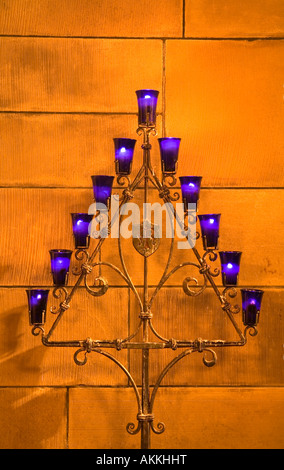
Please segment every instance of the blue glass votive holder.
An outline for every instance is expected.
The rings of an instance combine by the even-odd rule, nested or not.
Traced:
[[[136,143],[136,139],[120,138],[114,138],[115,152],[115,166],[116,174],[129,175],[131,172],[133,158],[134,148]]]
[[[30,289],[26,291],[28,299],[29,319],[29,325],[44,325],[46,318],[46,310],[49,290],[35,289]]]
[[[93,214],[81,213],[71,213],[72,220],[73,236],[74,236],[75,248],[79,249],[80,248],[88,248],[90,240],[89,231],[89,227],[91,222],[93,218]]]
[[[113,176],[101,175],[93,175],[92,177],[91,175],[93,186],[93,190],[95,202],[103,204],[108,209],[109,209],[110,203],[110,199],[112,190],[112,186],[114,177]]]
[[[220,251],[219,254],[221,263],[221,267],[222,277],[223,286],[238,285],[238,277],[240,268],[240,264],[242,252],[238,251]]]
[[[264,292],[263,290],[249,289],[241,289],[242,301],[243,322],[245,326],[255,326],[258,324],[262,298]]]
[[[183,177],[179,177],[179,179],[181,184],[181,188],[182,198],[184,206],[184,211],[187,212],[188,208],[188,204],[198,204],[202,177],[196,176],[181,176]]]
[[[160,149],[161,163],[162,173],[169,174],[175,174],[177,170],[178,156],[180,143],[181,139],[179,138],[168,137],[166,138],[159,138],[158,140]]]
[[[204,250],[211,249],[218,249],[219,232],[220,220],[221,214],[205,214],[203,215],[198,215],[200,223],[201,230]]]
[[[138,125],[141,127],[155,127],[156,123],[156,110],[159,91],[147,89],[137,90],[136,93],[138,101]]]

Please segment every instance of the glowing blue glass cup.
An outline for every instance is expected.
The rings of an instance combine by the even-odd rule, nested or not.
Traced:
[[[200,223],[202,237],[204,250],[211,249],[218,249],[219,232],[220,220],[221,214],[205,214],[203,215],[198,215]]]
[[[175,174],[177,170],[178,156],[180,143],[181,139],[179,138],[168,137],[166,138],[160,138],[158,139],[160,150],[161,162],[162,172],[166,174]]]
[[[54,249],[49,251],[51,259],[51,269],[53,280],[54,285],[59,286],[63,286],[67,285],[69,272],[70,263],[72,252],[71,250]]]
[[[188,209],[188,204],[196,204],[196,209],[198,203],[200,191],[202,177],[196,176],[182,176],[184,177],[179,177],[179,178],[181,185],[182,201],[183,201],[185,213]]]
[[[44,325],[46,318],[46,310],[49,290],[35,289],[30,289],[26,291],[28,299],[29,319],[29,325]]]
[[[242,301],[243,322],[245,326],[255,326],[258,324],[262,298],[264,292],[263,290],[249,289],[241,289]]]
[[[137,90],[136,93],[138,101],[138,123],[140,127],[155,127],[156,123],[156,110],[159,91],[147,89]]]
[[[136,139],[120,138],[114,138],[115,152],[115,166],[116,174],[127,175],[131,173],[134,149],[136,143]]]
[[[105,205],[107,209],[109,208],[110,204],[110,199],[112,190],[112,186],[114,177],[113,176],[99,175],[93,175],[92,177],[91,175],[93,185],[93,189],[94,197],[96,203],[100,203]]]
[[[238,277],[240,268],[240,264],[242,252],[236,251],[220,251],[219,254],[221,263],[221,267],[222,277],[223,286],[232,286],[238,284]]]
[[[77,249],[81,248],[84,249],[89,247],[90,238],[89,233],[89,226],[94,216],[86,213],[71,213],[72,220],[72,224],[75,247]]]

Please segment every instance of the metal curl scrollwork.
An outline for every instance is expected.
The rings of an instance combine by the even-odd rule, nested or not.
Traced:
[[[240,307],[236,304],[235,306],[231,306],[231,305],[228,300],[227,297],[228,296],[232,299],[236,297],[237,295],[237,291],[234,287],[230,286],[232,287],[227,287],[223,290],[222,295],[222,297],[221,297],[224,303],[224,310],[229,309],[231,313],[236,314],[240,312]]]
[[[178,270],[186,266],[193,266],[197,268],[198,269],[200,269],[200,266],[195,263],[189,262],[185,262],[180,264],[175,267],[168,273],[163,275],[163,276],[152,297],[150,301],[151,306],[154,299],[158,292],[168,279]],[[198,282],[195,278],[187,277],[184,282],[183,285],[184,292],[188,295],[200,295],[192,291],[188,288],[188,283],[192,281],[192,279],[195,284],[198,284]],[[205,276],[204,277],[204,284],[201,289],[203,290],[199,293],[203,292],[206,287],[206,281],[207,283]]]
[[[211,367],[215,365],[217,361],[217,356],[214,350],[207,348],[205,348],[201,351],[205,353],[203,357],[203,362],[206,367]],[[206,352],[209,352],[212,356],[212,358],[211,359],[207,359],[206,357]]]
[[[91,338],[89,336],[83,343],[82,347],[77,350],[74,355],[74,360],[77,365],[82,366],[86,364],[87,360],[87,354],[91,352],[92,350],[93,342]],[[82,360],[81,361],[78,357],[78,355],[82,353],[84,353],[84,359]]]
[[[151,135],[155,137],[156,136],[158,135],[158,131],[156,129],[152,129],[150,133]]]
[[[109,267],[119,274],[129,286],[132,290],[136,296],[137,299],[140,304],[140,305],[143,309],[143,305],[137,291],[128,274],[124,265],[123,259],[121,256],[121,258],[126,275],[122,273],[120,269],[116,266],[112,264],[113,263],[99,261],[92,264],[93,267],[98,266],[107,266]],[[100,277],[96,279],[100,279],[103,280],[107,283],[104,278]],[[120,254],[121,252],[121,246],[120,248]],[[88,285],[89,289],[91,288]]]
[[[100,276],[96,277],[94,283],[92,287],[90,287],[87,281],[87,276],[85,275],[84,281],[87,292],[93,296],[98,297],[104,295],[107,291],[109,287],[107,280],[104,277]],[[100,284],[97,286],[95,286],[96,281],[97,282]]]
[[[173,192],[175,193],[169,195],[169,198],[170,200],[175,202],[179,200],[180,196],[181,195],[177,192]]]
[[[175,175],[171,175],[163,174],[162,185],[159,191],[160,198],[165,199],[169,201],[178,201],[180,197],[180,194],[176,191],[172,194],[171,195],[169,186],[172,187],[177,183],[177,179],[176,179]]]
[[[87,361],[87,354],[88,352],[85,347],[81,347],[83,348],[79,348],[74,354],[74,362],[77,364],[75,365],[81,366],[85,365]],[[84,353],[84,359],[82,360],[81,361],[78,357],[78,355],[82,353]]]
[[[131,184],[130,176],[121,174],[117,176],[117,184],[120,186],[126,186],[124,185],[130,186]]]
[[[190,235],[190,240],[195,241],[199,239],[201,235],[200,234],[196,229],[196,221],[197,219],[195,211],[186,211],[184,214],[184,228],[183,233],[184,231],[184,236],[187,237]],[[193,234],[191,231],[189,226],[193,226],[195,230],[194,230]],[[187,219],[187,224],[186,222]]]
[[[167,198],[171,201],[178,201],[180,197],[180,195],[176,190],[171,196],[169,185],[171,188],[176,185],[177,181],[175,175],[171,175],[163,174],[162,184],[162,188],[160,190],[160,197],[162,198],[166,197]]]
[[[75,258],[80,261],[81,261],[85,258],[86,258],[85,261],[88,261],[89,259],[89,253],[84,249],[79,249],[77,250],[76,250],[75,254]]]
[[[217,357],[216,353],[212,349],[208,348],[205,346],[205,342],[200,338],[199,338],[195,340],[195,348],[193,352],[196,351],[197,351],[200,353],[204,353],[203,358],[203,362],[206,367],[211,367],[215,365],[217,361]],[[206,356],[206,352],[209,352],[211,355],[211,359],[207,359]]]
[[[135,424],[131,422],[127,424],[126,429],[129,434],[134,435],[138,433],[141,429],[141,423],[139,420],[137,427]]]
[[[122,196],[120,200],[127,201],[128,201],[134,197],[134,192],[132,189],[131,181],[129,176],[127,175],[123,175],[123,174],[117,176],[117,181],[118,185],[124,188],[122,192]]]
[[[211,262],[217,261],[216,260],[218,256],[217,253],[213,250],[208,249],[204,254],[202,257],[202,266],[200,271],[201,273],[206,272],[211,276],[213,277],[217,277],[220,273],[220,269],[216,267],[212,273],[211,268],[207,263],[206,258],[208,257]]]
[[[153,423],[154,422],[150,422],[150,426],[152,430],[155,434],[162,434],[165,430],[165,424],[162,422],[158,422],[156,426],[156,428]]]
[[[195,297],[199,295],[206,289],[207,285],[207,280],[204,274],[204,284],[199,289],[195,290],[190,289],[189,287],[190,283],[194,283],[197,287],[199,285],[198,280],[195,278],[191,277],[187,277],[184,279],[182,287],[184,292],[186,295]]]
[[[50,312],[53,314],[59,314],[61,311],[66,310],[69,308],[69,304],[67,302],[68,297],[68,293],[65,287],[61,286],[59,287],[55,287],[53,290],[53,297],[56,299],[60,299],[64,294],[64,299],[60,304],[59,308],[55,306],[50,307]]]
[[[138,127],[136,131],[136,132],[138,136],[145,135],[151,135],[156,136],[158,132],[157,132],[156,128],[152,127],[146,127],[148,128],[142,127]]]
[[[258,331],[256,327],[254,326],[249,326],[251,325],[247,326],[246,327],[244,331],[244,336],[246,339],[247,335],[247,331],[251,337],[252,335],[252,337],[257,335],[258,333]]]
[[[76,260],[81,261],[85,260],[84,261],[84,263],[79,267],[74,267],[72,271],[73,275],[78,276],[82,273],[82,269],[85,264],[88,263],[90,257],[88,252],[84,249],[78,249],[77,251],[76,249],[75,256]]]
[[[160,198],[167,202],[172,201],[177,201],[180,197],[179,193],[178,192],[174,192],[173,195],[171,195],[170,190],[164,183],[161,188],[159,190],[159,194]]]
[[[166,186],[168,185],[172,187],[176,185],[177,181],[177,180],[174,174],[163,174],[163,176],[162,183],[166,185]],[[168,180],[170,181],[167,181]]]
[[[136,434],[140,431],[142,426],[142,422],[148,422],[150,426],[150,427],[155,434],[161,434],[165,431],[165,427],[164,423],[160,422],[157,423],[156,428],[153,423],[154,419],[154,415],[151,413],[146,414],[142,413],[138,413],[137,415],[138,425],[136,426],[132,423],[128,423],[127,427],[126,428],[128,433],[132,435]]]
[[[41,332],[44,336],[45,331],[43,327],[40,325],[36,325],[32,328],[31,332],[34,336],[38,336]]]
[[[137,417],[138,421],[138,425],[136,427],[134,423],[131,423],[133,422],[127,424],[126,429],[129,434],[134,435],[138,433],[141,429],[143,420],[144,421],[148,421],[152,430],[155,434],[160,434],[164,432],[165,428],[165,427],[164,423],[160,422],[157,424],[157,428],[154,427],[153,422],[154,416],[152,415],[145,415],[145,419],[142,419],[143,414],[138,414]]]

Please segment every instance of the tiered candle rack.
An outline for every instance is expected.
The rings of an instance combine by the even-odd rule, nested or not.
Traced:
[[[156,110],[158,91],[152,90],[140,90],[136,92],[138,100],[138,135],[143,137],[142,149],[143,157],[143,164],[133,180],[130,179],[132,160],[136,139],[114,139],[115,147],[115,166],[117,177],[117,184],[123,189],[119,202],[119,207],[132,200],[139,185],[143,184],[144,194],[144,203],[148,202],[148,187],[154,187],[187,238],[197,262],[186,261],[170,269],[175,239],[172,237],[167,263],[163,274],[152,295],[148,292],[148,258],[159,248],[159,243],[154,234],[150,222],[150,235],[145,236],[141,228],[140,236],[133,238],[133,246],[144,259],[144,271],[143,296],[139,294],[128,272],[123,256],[120,236],[118,240],[118,248],[122,269],[111,263],[102,261],[99,256],[100,249],[108,237],[101,235],[93,241],[89,233],[92,222],[103,211],[99,210],[94,214],[72,214],[73,231],[76,251],[75,258],[81,262],[80,269],[73,272],[79,277],[73,287],[66,288],[72,250],[50,250],[52,275],[54,284],[53,297],[59,300],[59,307],[50,309],[56,318],[48,332],[44,331],[49,290],[35,289],[28,289],[29,315],[33,336],[41,334],[43,346],[75,348],[74,361],[79,366],[83,366],[87,361],[88,354],[94,352],[109,358],[125,373],[134,390],[137,402],[137,426],[133,423],[127,424],[127,431],[131,434],[141,433],[141,449],[150,449],[150,431],[160,435],[166,429],[162,421],[154,425],[154,403],[158,389],[164,377],[172,367],[185,357],[195,352],[202,353],[205,366],[210,367],[216,364],[217,355],[213,348],[243,346],[247,343],[247,331],[252,336],[256,335],[263,290],[241,289],[244,332],[238,325],[234,317],[241,310],[237,305],[232,306],[229,299],[236,298],[241,252],[219,252],[223,287],[220,291],[214,280],[220,273],[219,269],[212,270],[208,262],[214,262],[217,258],[220,214],[207,214],[198,216],[202,233],[191,233],[191,221],[196,219],[188,208],[198,203],[201,181],[201,177],[192,176],[180,177],[182,200],[184,204],[184,220],[180,218],[172,202],[177,201],[180,193],[171,193],[177,182],[176,176],[180,138],[165,138],[159,139],[161,157],[162,179],[158,178],[151,165],[150,154],[151,149],[150,136],[156,134]],[[137,330],[124,339],[102,340],[89,338],[73,341],[52,341],[51,336],[71,302],[79,286],[83,284],[89,294],[96,297],[106,294],[108,287],[107,281],[101,276],[97,276],[94,283],[90,286],[89,277],[95,266],[108,266],[121,276],[125,283],[133,292],[140,306],[140,320]],[[196,338],[190,340],[168,339],[159,334],[154,327],[152,305],[154,299],[167,280],[178,270],[184,267],[193,268],[203,276],[203,285],[199,285],[197,280],[190,276],[185,279],[182,285],[184,293],[189,296],[199,296],[210,285],[219,300],[221,309],[226,313],[238,336],[238,340],[233,341]],[[142,354],[142,371],[141,394],[133,377],[124,365],[107,350],[141,349]],[[150,394],[149,379],[149,356],[152,349],[163,349],[182,350],[161,372]],[[114,176],[92,176],[95,201],[105,205],[108,211]],[[202,238],[203,254],[199,252],[195,245],[195,240]],[[142,340],[135,342],[138,332],[142,332]],[[155,335],[156,341],[149,341],[149,332]],[[111,220],[107,225],[107,236],[110,232]],[[90,251],[90,237],[95,246]]]

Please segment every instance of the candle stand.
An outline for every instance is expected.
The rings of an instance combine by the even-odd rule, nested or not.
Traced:
[[[157,392],[162,381],[170,369],[185,357],[196,352],[201,353],[204,365],[210,367],[215,365],[217,358],[215,349],[220,348],[245,346],[248,332],[251,336],[256,336],[261,300],[263,291],[251,289],[241,289],[244,330],[240,329],[234,317],[241,309],[230,302],[237,294],[236,289],[239,265],[235,275],[229,275],[235,259],[229,256],[225,257],[224,253],[241,253],[239,252],[222,252],[222,272],[223,288],[218,288],[214,279],[221,274],[220,270],[210,266],[218,257],[217,248],[220,214],[210,214],[202,218],[202,233],[191,229],[192,221],[198,218],[188,210],[188,203],[198,203],[201,177],[180,177],[182,200],[185,204],[183,219],[178,213],[173,203],[179,199],[180,195],[174,188],[177,184],[176,176],[178,151],[180,139],[163,138],[160,143],[161,155],[162,179],[158,178],[152,167],[150,156],[151,148],[150,137],[156,135],[156,108],[158,92],[154,90],[138,90],[137,94],[138,100],[138,125],[137,134],[143,138],[142,146],[143,162],[140,169],[132,181],[130,177],[134,144],[133,139],[115,139],[115,165],[118,185],[121,189],[119,208],[134,198],[136,189],[142,187],[145,203],[149,203],[149,189],[155,189],[170,213],[173,221],[178,224],[196,258],[195,262],[186,261],[170,269],[173,253],[173,248],[176,241],[172,236],[167,262],[163,273],[152,294],[149,293],[148,270],[148,257],[154,255],[159,246],[159,239],[155,238],[154,228],[150,221],[150,233],[144,234],[142,222],[140,235],[133,238],[133,246],[144,259],[144,279],[142,296],[137,290],[128,272],[122,251],[120,235],[117,240],[122,269],[109,262],[102,261],[99,255],[102,246],[110,237],[112,220],[108,219],[106,236],[101,235],[95,239],[89,236],[88,227],[90,216],[83,218],[83,214],[72,214],[76,261],[80,261],[80,269],[74,272],[78,277],[74,286],[68,288],[67,284],[70,256],[69,250],[51,250],[52,269],[54,286],[53,297],[59,300],[59,307],[50,309],[56,318],[48,332],[45,331],[47,290],[33,289],[27,291],[28,295],[30,320],[33,336],[41,335],[43,345],[47,347],[58,347],[75,348],[74,359],[77,366],[86,364],[89,353],[97,353],[110,359],[125,373],[133,389],[137,402],[137,424],[129,423],[126,428],[131,435],[141,432],[141,449],[150,449],[150,433],[161,434],[166,430],[163,422],[154,423],[154,405]],[[64,314],[71,306],[73,298],[79,286],[84,285],[90,295],[97,297],[107,294],[108,282],[99,274],[94,285],[90,285],[89,277],[94,267],[108,266],[117,273],[134,294],[140,307],[139,324],[136,330],[126,338],[106,340],[89,338],[78,340],[54,341],[50,338]],[[195,338],[186,340],[162,337],[155,328],[153,301],[168,279],[180,269],[184,267],[199,273],[203,281],[201,286],[193,276],[186,277],[182,284],[184,294],[190,297],[200,296],[207,287],[211,287],[219,301],[220,307],[226,314],[237,334],[237,340]],[[131,374],[121,362],[110,353],[114,349],[118,351],[125,350],[141,349],[142,372],[141,393]],[[169,349],[177,351],[176,355],[161,372],[151,392],[149,381],[149,370],[150,352],[154,349]],[[108,209],[113,177],[92,177],[97,202],[106,203]],[[202,246],[202,254],[195,243],[199,238]],[[155,335],[156,341],[149,341],[150,332]],[[142,339],[138,341],[136,336],[142,332]],[[95,219],[100,213],[99,209],[94,215]],[[167,153],[167,139],[169,143],[169,153]],[[119,212],[115,215],[122,221]],[[230,284],[226,284],[226,279],[230,279]]]

